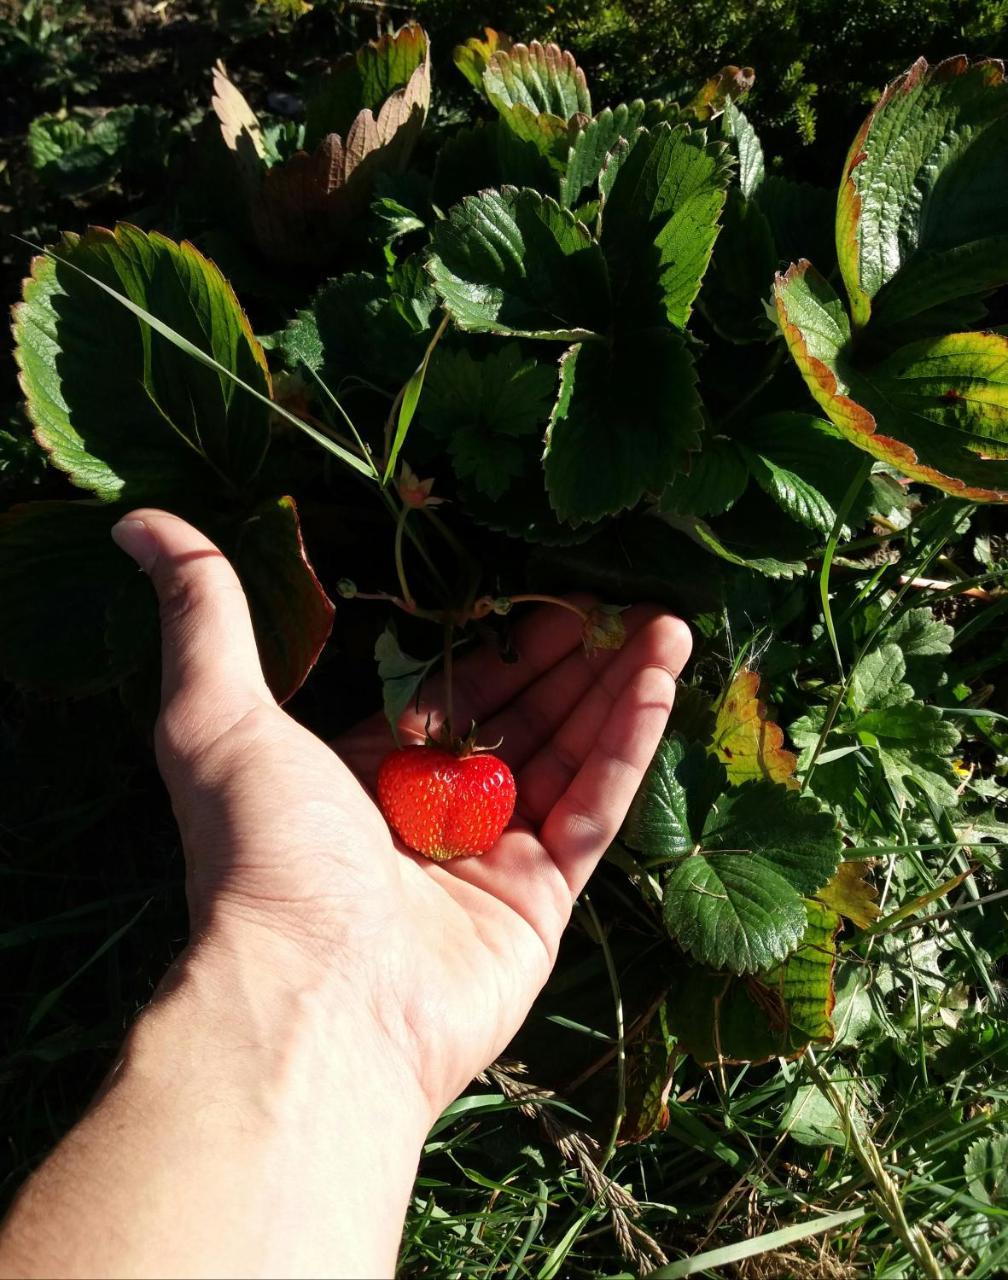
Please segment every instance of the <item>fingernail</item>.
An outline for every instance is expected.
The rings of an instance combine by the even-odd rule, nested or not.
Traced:
[[[141,567],[145,572],[149,573],[158,555],[158,545],[154,534],[142,520],[127,517],[114,525],[110,531],[113,541]]]

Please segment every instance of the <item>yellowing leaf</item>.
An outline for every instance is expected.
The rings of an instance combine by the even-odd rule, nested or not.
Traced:
[[[726,65],[702,85],[687,105],[687,109],[700,121],[707,121],[722,113],[726,108],[727,103],[739,100],[747,94],[755,82],[755,73],[752,67],[740,67],[733,65]]]
[[[669,1123],[668,1101],[671,1091],[675,1066],[679,1055],[675,1040],[667,1027],[666,1002],[661,1005],[641,1034],[629,1046],[626,1068],[626,1107],[620,1128],[618,1142],[622,1144],[643,1142],[655,1132],[665,1130]]]
[[[860,449],[893,466],[912,479],[928,483],[956,497],[981,502],[1008,502],[1008,463],[1004,462],[1008,392],[1003,383],[1008,354],[1008,338],[996,332],[958,333],[912,343],[868,368],[854,348],[850,319],[831,285],[803,259],[775,278],[775,297],[782,334],[811,394],[843,435]]]
[[[489,27],[484,27],[484,38],[474,37],[459,45],[453,51],[453,60],[457,68],[478,91],[483,92],[483,75],[491,58],[498,50],[509,51],[512,47],[513,43],[510,37]]]
[[[866,875],[868,863],[856,861],[847,861],[841,863],[835,876],[816,895],[818,900],[850,920],[861,928],[867,928],[879,918],[878,892]]]
[[[797,756],[784,748],[783,730],[768,718],[766,704],[757,698],[761,678],[756,672],[742,667],[725,691],[716,707],[715,737],[709,749],[724,763],[731,783],[738,784],[753,779],[767,779],[797,790],[798,784],[793,776],[797,763]]]

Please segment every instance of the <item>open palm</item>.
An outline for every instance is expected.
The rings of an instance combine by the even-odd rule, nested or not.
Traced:
[[[207,938],[282,940],[294,982],[300,965],[337,970],[418,1080],[435,1110],[442,1107],[506,1046],[548,975],[575,899],[618,829],[668,718],[676,678],[690,652],[686,626],[650,608],[636,608],[625,615],[628,639],[621,651],[585,656],[576,617],[548,606],[527,617],[513,631],[517,660],[508,664],[487,649],[461,659],[453,679],[457,722],[476,720],[483,743],[497,742],[518,783],[518,806],[508,831],[488,855],[436,864],[410,853],[394,840],[372,797],[378,765],[393,743],[384,719],[371,719],[328,746],[279,709],[264,686],[243,596],[227,561],[191,527],[160,512],[140,512],[147,551],[138,557],[151,574],[161,600],[164,643],[163,709],[158,731],[158,757],[183,834],[194,932]],[[440,688],[432,681],[419,708],[403,716],[402,741],[422,740],[428,715],[436,725],[441,709]]]

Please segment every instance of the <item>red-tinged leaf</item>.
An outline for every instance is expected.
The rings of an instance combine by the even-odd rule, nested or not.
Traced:
[[[482,94],[484,73],[491,58],[498,50],[509,51],[514,45],[510,37],[489,27],[484,27],[484,38],[474,37],[457,46],[453,51],[453,62],[474,88]]]
[[[766,704],[757,697],[761,677],[754,671],[742,667],[736,674],[716,705],[716,721],[714,737],[709,750],[723,762],[731,782],[737,784],[753,779],[765,779],[780,783],[791,789],[799,788],[794,776],[798,756],[785,748],[783,731],[768,716]]]
[[[903,471],[906,475],[961,498],[981,502],[1008,502],[1008,464],[990,458],[991,453],[1005,454],[1008,339],[996,334],[958,334],[905,347],[871,369],[854,364],[850,323],[839,297],[805,259],[776,278],[775,293],[778,315],[787,345],[814,398],[846,438],[863,450]]]
[[[306,136],[313,149],[296,152],[290,159],[267,169],[263,161],[260,181],[250,185],[250,221],[255,238],[265,254],[288,262],[318,264],[331,260],[342,247],[350,227],[367,210],[378,174],[401,171],[407,164],[424,125],[430,100],[430,55],[426,36],[419,27],[409,26],[360,50],[310,104],[311,125]],[[234,127],[221,116],[225,141]]]
[[[876,311],[878,321],[891,323],[971,294],[986,292],[1008,279],[1008,111],[1008,88],[1002,63],[991,59],[972,63],[959,55],[931,67],[923,58],[889,85],[864,122],[849,151],[841,182],[836,221],[837,251],[856,329],[862,327]]]
[[[484,89],[491,103],[503,112],[520,105],[537,115],[551,115],[565,122],[581,116],[586,124],[592,113],[591,100],[584,73],[577,65],[572,55],[553,44],[542,45],[537,40],[527,44],[517,44],[507,49],[500,47],[489,57],[482,79]]]
[[[414,23],[407,23],[394,32],[389,32],[364,44],[354,52],[339,59],[306,102],[305,147],[311,151],[326,135],[334,132],[345,138],[360,112],[367,111],[377,117],[387,102],[409,85],[415,74],[429,59],[428,38],[424,29]]]
[[[267,681],[275,697],[282,703],[296,692],[316,662],[330,634],[335,608],[320,584],[306,554],[294,500],[285,496],[262,503],[239,529],[232,557],[250,604],[258,647]]]
[[[755,73],[752,67],[740,67],[733,65],[727,65],[707,80],[694,95],[687,105],[687,109],[700,121],[708,121],[723,112],[729,102],[737,101],[745,97],[752,88],[755,81]]]

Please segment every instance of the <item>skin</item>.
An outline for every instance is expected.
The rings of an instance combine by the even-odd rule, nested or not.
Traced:
[[[625,647],[586,658],[576,617],[564,610],[539,609],[514,626],[515,663],[483,650],[458,661],[454,683],[456,722],[478,721],[483,742],[497,741],[518,782],[516,818],[495,848],[483,857],[436,864],[408,852],[393,838],[372,797],[376,771],[392,740],[380,716],[327,745],[278,708],[264,683],[244,596],[228,561],[195,529],[165,512],[142,510],[122,521],[112,536],[150,576],[162,607],[163,705],[155,735],[156,755],[182,833],[191,921],[191,942],[134,1025],[98,1100],[22,1190],[0,1235],[0,1274],[7,1276],[391,1276],[423,1138],[438,1115],[511,1041],[552,968],[574,902],[618,829],[665,726],[691,640],[686,625],[650,607],[627,611]],[[421,741],[427,715],[437,724],[442,690],[432,681],[420,709],[402,718],[402,741]]]

